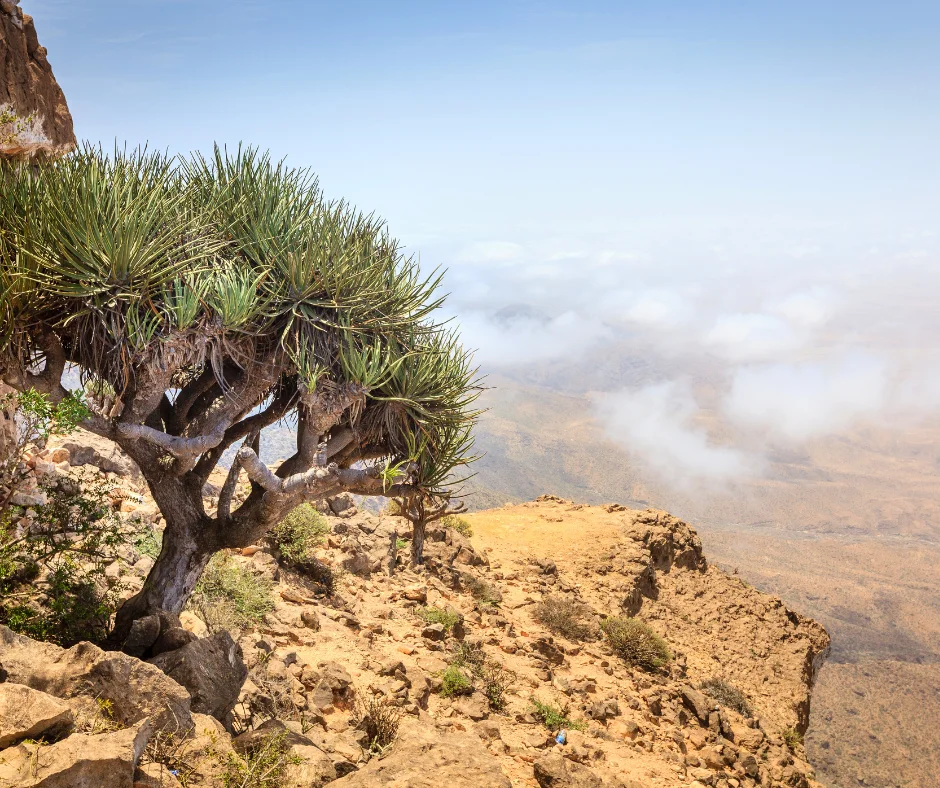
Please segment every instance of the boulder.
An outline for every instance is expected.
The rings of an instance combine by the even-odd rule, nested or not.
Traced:
[[[161,654],[151,659],[150,662],[189,691],[192,711],[212,716],[224,722],[236,703],[241,688],[248,674],[240,646],[234,642],[228,632],[220,631],[206,638],[193,641],[179,649]]]
[[[308,738],[289,729],[281,720],[269,719],[264,722],[254,729],[236,736],[232,741],[232,745],[235,751],[242,755],[257,749],[267,740],[273,736],[284,734],[286,743],[292,746],[309,746],[314,743]]]
[[[329,784],[338,788],[378,788],[385,786],[396,788],[480,788],[511,788],[511,783],[479,737],[468,733],[442,732],[424,723],[410,719],[402,722],[396,742],[386,757],[373,759],[356,771]]]
[[[309,608],[302,611],[300,617],[302,622],[306,627],[315,632],[319,631],[321,627],[319,617],[315,609]]]
[[[604,783],[599,776],[586,767],[565,758],[559,753],[550,753],[540,758],[534,762],[534,776],[540,788],[604,788]]]
[[[111,701],[113,721],[125,727],[148,717],[156,728],[180,726],[186,728],[191,724],[190,697],[183,687],[156,667],[120,652],[107,652],[85,641],[67,650],[49,643],[38,642],[0,626],[0,659],[8,675],[8,680],[70,702],[72,706],[85,704],[92,712],[96,709],[95,698]]]
[[[0,750],[24,739],[34,739],[44,735],[52,735],[67,730],[73,722],[73,714],[68,706],[54,697],[21,684],[4,683],[0,685]]]
[[[349,708],[353,701],[352,679],[348,672],[340,665],[334,662],[329,662],[320,666],[319,680],[314,691],[308,697],[308,703],[319,712],[327,713],[335,708]]]
[[[52,745],[22,743],[4,751],[0,769],[0,786],[15,786],[19,788],[133,788],[135,771],[139,759],[153,731],[147,720],[135,726],[117,731],[94,735],[74,734]]]
[[[432,641],[441,641],[445,639],[447,635],[447,631],[444,625],[440,623],[431,623],[424,626],[421,633],[423,638]]]
[[[69,463],[73,466],[91,465],[104,472],[109,472],[134,482],[142,481],[143,477],[136,463],[115,444],[108,439],[98,436],[79,428],[67,437],[58,441],[56,448],[60,447],[69,450]]]

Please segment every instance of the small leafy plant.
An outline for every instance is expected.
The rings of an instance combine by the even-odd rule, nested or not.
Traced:
[[[417,609],[417,616],[429,624],[442,624],[446,632],[450,632],[455,625],[460,621],[460,615],[452,610],[439,608],[431,606]]]
[[[560,707],[542,701],[537,698],[532,698],[532,714],[547,727],[550,731],[555,732],[563,728],[583,731],[586,727],[583,722],[573,720],[568,717],[569,710],[568,706]]]
[[[441,675],[442,682],[440,692],[441,697],[445,698],[449,698],[465,694],[472,692],[472,683],[468,676],[459,668],[452,664],[445,669]]]
[[[223,788],[283,788],[290,766],[303,763],[303,759],[292,751],[288,740],[288,731],[280,731],[266,738],[256,747],[246,752],[243,759],[231,753],[220,780]]]
[[[469,521],[464,518],[454,514],[444,516],[441,520],[441,525],[446,528],[450,528],[456,531],[466,538],[472,538],[473,532],[472,527]]]
[[[792,751],[803,744],[804,739],[803,734],[799,732],[795,727],[789,727],[780,732],[786,746]]]
[[[668,664],[672,657],[666,642],[644,622],[634,617],[612,616],[601,622],[601,628],[614,652],[629,665],[653,672],[658,671]]]

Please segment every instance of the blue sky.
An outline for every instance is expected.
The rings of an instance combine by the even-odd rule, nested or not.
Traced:
[[[934,221],[940,166],[940,7],[936,3],[796,2],[440,2],[253,2],[125,0],[99,1],[24,0],[70,102],[79,136],[96,141],[127,140],[183,151],[219,142],[259,144],[319,172],[325,190],[388,217],[394,231],[419,247],[502,239],[526,242],[552,237],[576,249],[582,239],[671,249],[670,235],[681,232],[706,242],[737,234],[749,244],[796,232],[843,244],[856,232],[898,238]]]

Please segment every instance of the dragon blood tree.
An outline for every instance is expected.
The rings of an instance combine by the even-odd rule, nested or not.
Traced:
[[[180,159],[144,151],[104,153],[88,146],[54,163],[34,168],[4,165],[0,172],[0,365],[3,380],[18,390],[36,389],[57,402],[70,395],[61,379],[67,367],[78,368],[92,412],[81,426],[116,443],[138,464],[166,521],[162,550],[141,591],[119,610],[115,635],[126,632],[134,619],[158,610],[181,611],[213,553],[252,544],[298,504],[344,492],[425,499],[430,507],[449,498],[459,469],[470,461],[477,373],[454,333],[433,317],[442,300],[439,275],[423,278],[414,259],[405,257],[382,223],[339,202],[325,202],[311,174],[277,164],[253,149]],[[296,452],[272,471],[258,458],[265,428],[287,417],[296,421]],[[227,450],[239,446],[212,514],[203,488]],[[238,506],[232,502],[241,473],[251,481],[251,494]]]

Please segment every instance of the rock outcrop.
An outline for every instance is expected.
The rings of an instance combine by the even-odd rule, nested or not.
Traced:
[[[34,122],[13,140],[0,140],[0,155],[19,158],[54,157],[62,154],[73,148],[76,144],[72,119],[63,93],[55,78],[44,47],[40,45],[32,17],[24,13],[17,0],[0,0],[0,109],[9,108],[22,120],[34,115]]]

